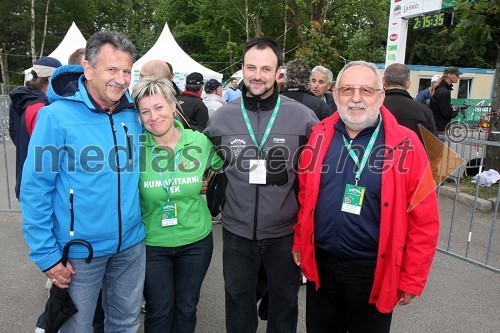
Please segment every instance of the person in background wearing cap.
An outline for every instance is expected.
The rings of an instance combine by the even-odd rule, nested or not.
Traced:
[[[225,104],[226,104],[226,100],[222,96],[222,84],[218,81],[214,79],[209,79],[205,84],[204,88],[206,95],[203,101],[206,106],[208,110],[208,113],[209,119],[215,111],[220,107]]]
[[[186,128],[190,128],[194,130],[202,131],[206,128],[209,117],[208,110],[203,101],[201,96],[204,84],[204,80],[203,75],[197,72],[193,72],[186,77],[186,82],[185,89],[177,99],[183,110],[189,124],[184,124]]]
[[[9,133],[12,140],[16,147],[16,178],[15,193],[19,201],[20,195],[20,188],[22,177],[22,170],[27,154],[31,135],[35,126],[36,118],[39,110],[48,103],[46,95],[50,80],[50,78],[55,70],[62,65],[60,61],[51,57],[43,57],[35,61],[31,73],[33,77],[31,80],[26,82],[26,86],[20,87],[12,91],[9,95],[12,102],[9,109],[10,124],[9,125]]]
[[[457,67],[445,67],[442,78],[436,85],[434,90],[430,88],[430,96],[429,106],[432,110],[436,125],[439,134],[444,134],[444,132],[454,116],[454,109],[451,103],[451,96],[452,84],[459,82],[459,76],[462,74]]]
[[[410,71],[408,67],[403,64],[395,63],[388,66],[385,70],[383,78],[383,83],[385,91],[385,98],[383,104],[394,116],[399,124],[413,130],[418,136],[423,145],[424,143],[419,127],[421,125],[437,137],[437,131],[432,112],[428,107],[414,100],[407,91],[410,86]]]
[[[431,86],[419,92],[416,97],[415,100],[428,106],[429,106],[430,96],[431,98],[430,92],[431,88],[435,87],[440,79],[441,79],[441,75],[434,75],[431,79]]]
[[[230,81],[230,85],[224,94],[224,99],[228,102],[241,98],[242,93],[240,89],[238,89],[238,82],[237,78],[231,78]]]

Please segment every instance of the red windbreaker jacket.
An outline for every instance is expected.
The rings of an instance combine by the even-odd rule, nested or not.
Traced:
[[[385,136],[386,153],[383,166],[381,198],[381,215],[378,253],[374,281],[369,300],[381,313],[388,313],[392,311],[400,299],[399,290],[415,295],[420,295],[425,285],[437,245],[439,229],[439,215],[437,197],[430,167],[425,150],[414,132],[398,124],[395,118],[383,105],[381,111]],[[339,117],[337,112],[314,127],[308,142],[302,153],[299,164],[299,197],[300,209],[297,223],[294,228],[295,234],[293,250],[300,252],[302,271],[309,281],[314,282],[318,290],[320,284],[315,256],[314,225],[314,214],[319,192],[322,165],[335,131],[334,126]]]

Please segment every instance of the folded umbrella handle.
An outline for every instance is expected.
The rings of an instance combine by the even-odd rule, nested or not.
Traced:
[[[63,254],[61,259],[62,265],[66,266],[68,258],[70,246],[74,244],[79,244],[83,245],[87,248],[89,252],[88,256],[85,260],[86,263],[90,263],[93,257],[93,249],[90,243],[84,240],[80,239],[75,239],[70,241],[64,246],[63,250]]]

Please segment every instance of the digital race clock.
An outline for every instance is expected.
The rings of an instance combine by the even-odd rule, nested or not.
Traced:
[[[438,13],[434,13],[416,17],[412,18],[413,22],[413,29],[416,30],[439,27],[447,25],[451,25],[452,21],[453,13],[451,12],[440,12]]]

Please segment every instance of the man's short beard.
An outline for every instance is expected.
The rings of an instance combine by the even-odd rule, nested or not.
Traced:
[[[264,95],[270,91],[272,91],[274,88],[274,84],[268,89],[267,89],[261,93],[259,94],[253,94],[250,88],[250,83],[249,85],[245,85],[247,89],[248,92],[254,97],[259,97],[263,95]]]

